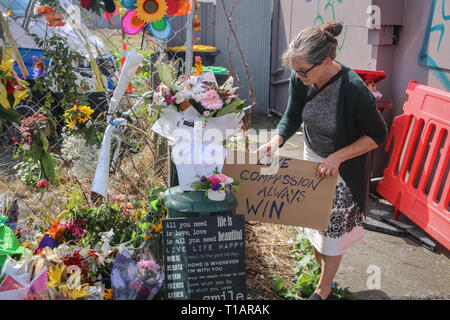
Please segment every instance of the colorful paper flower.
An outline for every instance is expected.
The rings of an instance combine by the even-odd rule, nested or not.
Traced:
[[[136,13],[139,18],[144,21],[149,23],[158,21],[164,18],[167,11],[167,4],[165,0],[138,0],[136,3]]]

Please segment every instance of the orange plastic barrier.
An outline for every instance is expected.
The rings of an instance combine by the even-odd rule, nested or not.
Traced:
[[[450,250],[450,215],[449,211],[450,189],[449,161],[450,153],[450,93],[419,84],[411,80],[407,88],[408,101],[404,105],[404,114],[396,117],[393,122],[386,145],[386,152],[390,152],[389,164],[384,171],[384,179],[378,183],[377,191],[396,208],[394,219],[398,219],[399,212],[404,214],[431,236]]]

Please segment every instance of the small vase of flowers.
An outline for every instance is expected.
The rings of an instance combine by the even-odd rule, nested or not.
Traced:
[[[239,185],[243,180],[237,180],[224,174],[218,172],[217,168],[213,171],[213,175],[207,176],[205,175],[201,176],[199,181],[192,182],[192,185],[194,192],[203,191],[205,192],[205,196],[214,201],[224,201],[228,192],[235,192],[235,193],[239,191]]]

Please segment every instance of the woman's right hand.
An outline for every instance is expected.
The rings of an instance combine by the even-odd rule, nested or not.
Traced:
[[[258,157],[260,158],[264,156],[270,157],[274,154],[275,154],[279,147],[283,142],[283,137],[279,135],[276,135],[267,143],[256,150],[256,152],[259,156]]]

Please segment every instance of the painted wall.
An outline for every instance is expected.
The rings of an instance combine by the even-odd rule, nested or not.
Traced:
[[[402,109],[407,97],[405,92],[407,85],[410,80],[415,80],[420,83],[439,89],[450,91],[450,0],[407,0],[405,3],[406,9],[403,16],[404,24],[401,30],[395,52],[393,66],[392,82],[393,88],[393,98],[394,105],[393,116],[403,113]]]
[[[280,11],[276,13],[278,20],[283,26],[278,26],[278,33],[272,41],[276,48],[277,56],[272,58],[272,73],[280,67],[281,53],[293,37],[304,27],[313,25],[320,26],[328,20],[344,22],[344,31],[338,39],[339,45],[336,59],[353,69],[384,70],[388,76],[377,85],[385,98],[393,101],[393,109],[382,113],[389,127],[394,117],[403,113],[403,105],[407,99],[405,91],[410,80],[415,80],[420,83],[450,92],[450,0],[275,0],[280,2]],[[284,113],[286,100],[283,92],[287,92],[287,83],[282,86],[272,86],[270,108]],[[366,23],[369,16],[366,9],[371,5],[380,6],[380,29],[368,30]],[[382,176],[383,170],[387,164],[387,157],[381,149],[374,153],[372,177]],[[272,76],[272,81],[282,82],[290,74],[284,71]]]
[[[376,59],[372,47],[369,43],[369,35],[366,23],[368,16],[367,7],[371,4],[371,0],[274,0],[274,10],[272,44],[271,81],[273,85],[271,86],[270,109],[278,113],[284,113],[287,101],[288,81],[290,70],[284,69],[281,65],[281,57],[289,44],[302,29],[311,26],[322,27],[326,22],[333,21],[343,22],[344,28],[338,39],[337,60],[351,68],[373,70],[376,66]]]

